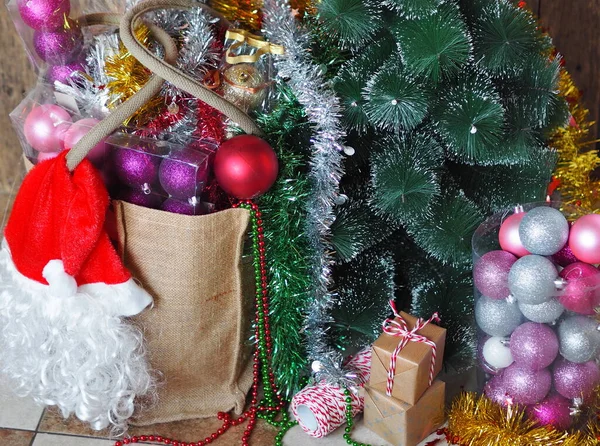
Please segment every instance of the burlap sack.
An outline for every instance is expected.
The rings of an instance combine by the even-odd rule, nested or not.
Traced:
[[[144,425],[203,417],[214,417],[217,412],[233,410],[238,413],[243,410],[246,395],[252,383],[251,349],[248,339],[250,332],[249,326],[254,290],[251,258],[243,261],[242,252],[250,213],[243,209],[231,209],[203,216],[186,216],[145,208],[116,200],[114,204],[119,240],[119,249],[125,264],[132,274],[155,299],[154,307],[135,318],[143,326],[152,367],[161,373],[158,402],[140,413],[132,424]]]

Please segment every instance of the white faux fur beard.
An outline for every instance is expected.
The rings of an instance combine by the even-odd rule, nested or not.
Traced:
[[[79,290],[76,295],[66,298],[49,296],[47,286],[26,278],[16,270],[7,247],[0,248],[0,369],[11,381],[19,395],[33,397],[38,403],[58,406],[65,418],[74,413],[81,420],[89,423],[93,429],[100,430],[112,425],[113,434],[120,434],[127,429],[127,419],[133,415],[135,397],[154,394],[154,381],[146,360],[142,332],[119,317],[106,301]]]

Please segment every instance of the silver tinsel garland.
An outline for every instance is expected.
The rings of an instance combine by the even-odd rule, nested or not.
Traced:
[[[333,208],[339,201],[339,183],[343,173],[341,164],[345,134],[340,123],[340,107],[338,99],[325,83],[320,68],[311,61],[308,49],[307,35],[299,29],[287,0],[265,0],[263,8],[263,31],[270,40],[284,46],[287,53],[275,60],[278,77],[286,82],[292,89],[314,128],[309,176],[311,180],[314,193],[307,204],[306,232],[312,245],[314,281],[313,299],[308,305],[305,323],[307,353],[312,362],[316,381],[324,379],[335,382],[347,381],[347,372],[341,367],[343,356],[327,342],[327,327],[331,320],[330,310],[338,297],[332,290],[332,267],[334,262],[330,228],[335,219]]]

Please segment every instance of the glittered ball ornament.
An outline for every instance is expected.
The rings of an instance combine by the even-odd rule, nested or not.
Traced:
[[[35,30],[46,30],[51,31],[59,28],[63,25],[66,18],[70,12],[70,0],[17,0],[18,9],[21,17],[24,23]]]
[[[242,63],[229,66],[224,70],[222,88],[224,98],[233,103],[245,111],[249,111],[258,107],[263,101],[266,95],[266,89],[265,78],[261,71],[254,65],[247,63]]]
[[[186,200],[199,195],[208,178],[208,159],[207,155],[198,151],[187,148],[173,153],[169,157],[162,160],[159,170],[159,180],[161,185],[166,192],[173,197],[180,200]]]
[[[530,321],[540,323],[553,323],[559,319],[559,318],[565,310],[561,303],[555,298],[551,298],[551,299],[540,304],[529,304],[519,301],[518,306],[522,314]]]
[[[534,404],[543,400],[548,394],[552,385],[552,375],[548,369],[534,370],[530,368],[523,367],[516,363],[514,363],[503,371],[503,379],[506,390],[515,403],[524,404]]]
[[[486,384],[484,388],[484,394],[495,403],[502,406],[507,406],[509,401],[510,401],[511,397],[508,393],[502,374],[492,377]]]
[[[484,295],[493,299],[503,299],[509,296],[510,292],[508,286],[508,275],[513,264],[517,261],[517,257],[510,253],[504,251],[496,250],[484,254],[475,264],[473,272],[474,282],[477,289]]]
[[[505,300],[501,300],[491,299],[485,296],[481,296],[477,301],[475,305],[475,316],[478,327],[484,332],[491,336],[505,337],[510,335],[522,322],[522,315],[516,303]]]
[[[526,322],[515,329],[510,338],[510,349],[515,362],[521,367],[525,367],[534,370],[540,370],[546,368],[556,359],[559,349],[559,344],[558,339],[555,333],[551,328],[544,324],[530,322]]]
[[[214,174],[219,186],[228,194],[239,199],[251,199],[263,194],[269,190],[276,181],[279,169],[277,156],[271,146],[265,140],[253,135],[240,135],[225,141],[218,149],[213,163]]]
[[[159,195],[152,193],[145,193],[140,190],[125,189],[118,194],[118,198],[123,201],[140,206],[147,208],[155,209],[159,209],[161,206],[161,198]]]
[[[173,198],[169,198],[162,203],[161,209],[168,212],[184,215],[204,215],[208,212],[205,206],[201,203],[194,203],[188,200],[184,201]]]
[[[567,310],[586,315],[591,315],[595,314],[595,308],[600,306],[600,271],[592,265],[580,262],[577,262],[564,268],[560,273],[560,277],[566,280],[566,284],[558,298],[560,302]]]
[[[80,62],[72,62],[61,65],[52,65],[48,66],[45,76],[47,82],[53,85],[57,81],[67,85],[69,81],[76,73],[85,71],[83,64]]]
[[[558,252],[552,256],[552,260],[556,263],[562,267],[564,267],[579,261],[575,255],[568,244],[567,244]]]
[[[72,124],[65,134],[64,141],[64,148],[68,150],[72,149],[78,143],[80,139],[99,123],[99,120],[92,118],[84,118]],[[96,165],[101,164],[106,154],[107,148],[105,140],[102,140],[88,152],[86,157]]]
[[[119,180],[124,184],[136,190],[142,191],[143,190],[148,191],[158,178],[158,174],[161,158],[153,153],[151,149],[141,146],[132,146],[131,148],[127,147],[116,147],[113,154],[114,171]]]
[[[509,344],[509,339],[502,337],[490,337],[483,345],[482,355],[487,364],[488,364],[496,369],[502,369],[511,365],[514,361]]]
[[[577,363],[571,362],[565,359],[559,359],[554,366],[553,375],[555,390],[564,397],[569,399],[582,398],[585,400],[591,396],[595,387],[600,383],[600,371],[595,361],[590,361],[583,363]]]
[[[519,226],[519,236],[521,241],[526,249],[533,254],[540,255],[552,255],[558,252],[564,247],[568,240],[569,234],[569,224],[564,215],[556,209],[550,207],[542,206],[529,210],[523,218]]]
[[[508,279],[509,288],[511,292],[519,301],[529,304],[540,304],[549,300],[557,291],[555,282],[558,278],[558,271],[552,262],[546,258],[538,255],[528,255],[517,260],[513,265],[510,271]]]
[[[49,104],[33,107],[25,119],[23,130],[26,141],[30,145],[36,150],[40,152],[60,152],[63,148],[63,143],[66,132],[72,123],[72,119],[69,113],[63,108],[57,105]]]
[[[569,361],[577,363],[582,363],[596,359],[600,351],[600,334],[598,322],[591,318],[579,315],[574,315],[566,318],[559,324],[558,331],[560,354]]]
[[[74,21],[67,21],[64,27],[51,31],[35,31],[33,38],[33,45],[36,52],[42,60],[51,64],[60,65],[70,62],[80,49],[83,42],[83,37],[79,26]]]
[[[529,418],[544,426],[552,426],[559,430],[566,430],[572,425],[571,408],[571,401],[558,394],[552,394],[540,402],[527,408],[526,412]]]
[[[589,214],[579,218],[572,226],[569,238],[569,246],[574,254],[580,261],[592,264],[596,264],[600,263],[600,214]]]
[[[520,239],[519,232],[519,226],[526,213],[522,211],[513,214],[506,218],[501,224],[499,232],[499,242],[502,249],[503,250],[513,254],[518,257],[522,257],[531,253],[525,249]]]

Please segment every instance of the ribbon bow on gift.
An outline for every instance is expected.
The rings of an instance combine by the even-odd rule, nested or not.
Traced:
[[[432,355],[428,385],[431,386],[433,380],[437,351],[437,347],[435,343],[424,336],[417,333],[420,330],[433,321],[441,322],[437,312],[432,315],[428,320],[418,318],[412,330],[409,330],[406,322],[397,311],[394,301],[390,300],[390,306],[394,314],[394,318],[388,318],[383,323],[383,332],[389,335],[401,338],[400,342],[391,355],[390,366],[388,372],[386,391],[387,396],[391,396],[394,382],[394,378],[396,371],[396,366],[397,356],[406,345],[410,342],[417,342],[424,343],[432,347]]]

